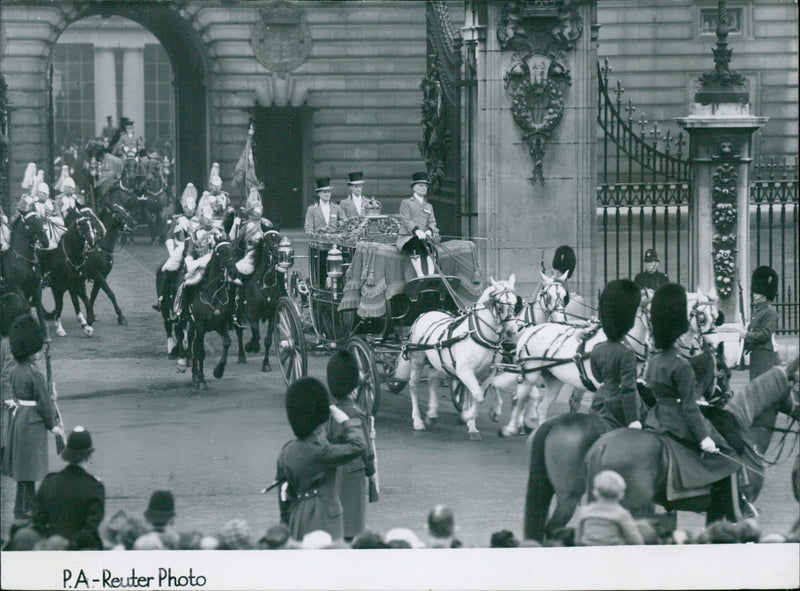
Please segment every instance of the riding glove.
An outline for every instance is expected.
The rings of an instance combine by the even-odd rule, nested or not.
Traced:
[[[719,450],[717,446],[713,440],[709,437],[705,437],[700,443],[700,446],[703,452],[710,453],[717,453]]]

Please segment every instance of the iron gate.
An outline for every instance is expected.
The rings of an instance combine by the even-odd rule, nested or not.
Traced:
[[[673,282],[684,283],[689,281],[688,264],[690,253],[689,228],[692,189],[690,162],[683,158],[684,134],[673,137],[671,130],[661,131],[657,122],[648,123],[643,112],[635,119],[636,108],[630,98],[625,105],[621,97],[625,91],[619,80],[613,89],[609,89],[608,75],[611,70],[606,59],[602,66],[598,61],[598,122],[603,132],[599,171],[600,180],[597,188],[598,226],[602,242],[602,260],[595,263],[603,270],[603,282],[622,277],[632,278],[640,271],[644,251],[649,248],[657,249],[662,265],[661,269]]]

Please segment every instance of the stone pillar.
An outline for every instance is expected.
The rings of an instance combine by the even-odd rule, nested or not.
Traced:
[[[595,235],[596,55],[595,0],[578,2],[534,3],[477,2],[485,7],[486,35],[477,42],[478,105],[476,126],[477,206],[479,214],[477,235],[488,238],[483,261],[488,276],[504,278],[515,272],[520,293],[529,298],[538,283],[541,261],[549,269],[555,249],[563,243],[574,247],[579,264],[568,288],[591,301],[596,290],[593,268],[592,243]]]
[[[135,122],[135,134],[144,138],[145,125],[144,92],[144,48],[125,48],[123,55],[122,114]]]
[[[113,48],[95,47],[94,54],[95,104],[95,135],[100,137],[106,124],[106,117],[111,115],[113,123],[118,121],[117,104],[116,67]]]
[[[751,158],[751,134],[766,123],[767,118],[752,116],[747,103],[698,104],[694,102],[690,117],[677,119],[690,135],[689,152],[693,165],[693,188],[690,243],[691,253],[690,283],[696,291],[710,292],[715,290],[719,297],[718,307],[725,315],[726,323],[740,323],[738,283],[742,284],[745,306],[749,303],[749,172]],[[733,267],[732,273],[727,273],[724,260],[728,257],[724,251],[731,251]]]

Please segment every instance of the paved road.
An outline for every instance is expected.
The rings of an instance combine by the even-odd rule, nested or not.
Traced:
[[[119,327],[109,302],[101,295],[94,338],[84,337],[71,311],[63,317],[68,338],[54,338],[53,365],[61,409],[68,429],[82,423],[92,432],[97,450],[90,470],[106,482],[108,517],[120,509],[140,516],[153,489],[168,488],[176,494],[178,528],[214,533],[233,517],[245,517],[257,535],[279,519],[275,495],[260,496],[259,490],[272,481],[279,449],[291,436],[283,407],[284,385],[279,373],[260,373],[260,355],[250,354],[248,365],[236,365],[235,349],[224,378],[215,381],[210,371],[220,350],[220,337],[208,336],[207,378],[210,390],[201,393],[192,388],[190,374],[177,374],[175,362],[167,360],[165,338],[159,315],[149,307],[154,301],[154,270],[164,257],[163,247],[135,244],[118,251],[110,282],[130,323]],[[506,527],[521,535],[527,462],[525,438],[502,439],[495,436],[497,428],[483,409],[477,422],[485,441],[469,442],[445,390],[441,389],[440,420],[434,431],[413,432],[407,390],[399,395],[384,392],[377,423],[382,495],[379,503],[368,506],[368,524],[382,532],[402,525],[424,534],[426,513],[437,503],[448,503],[456,512],[460,536],[468,545],[486,546],[492,532]],[[769,482],[757,505],[763,510],[762,525],[769,531],[782,531],[798,517],[798,506],[790,496],[788,466],[769,468]],[[311,355],[309,373],[323,379],[327,355]],[[4,478],[3,517],[7,517],[14,494]],[[681,514],[681,523],[700,527],[703,518]],[[51,449],[51,470],[63,465]],[[559,400],[554,411],[563,413],[567,404]],[[305,276],[305,261],[300,259],[298,265]]]

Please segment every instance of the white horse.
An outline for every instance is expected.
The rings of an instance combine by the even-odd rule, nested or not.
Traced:
[[[501,347],[502,340],[516,331],[516,311],[519,299],[514,290],[515,278],[513,273],[507,282],[490,279],[491,285],[483,293],[474,307],[466,313],[457,317],[441,311],[423,313],[412,325],[408,343],[398,362],[398,374],[403,373],[410,368],[409,390],[411,395],[413,428],[418,431],[434,424],[438,417],[438,402],[437,383],[446,375],[461,381],[470,392],[469,405],[465,402],[461,418],[467,424],[469,439],[480,440],[481,436],[476,427],[477,412],[484,397],[484,389],[476,375],[486,375]],[[418,403],[418,393],[419,381],[426,362],[430,365],[428,410],[424,421],[421,416]]]

